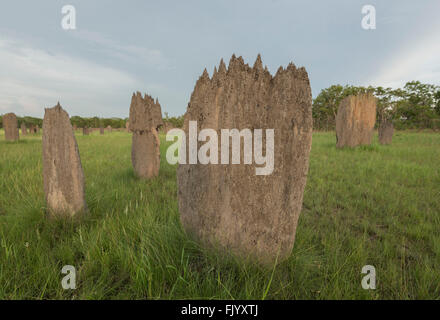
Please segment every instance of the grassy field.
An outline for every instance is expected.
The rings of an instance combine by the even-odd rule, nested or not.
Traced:
[[[95,132],[89,136],[76,135],[86,178],[86,196],[90,214],[79,223],[45,220],[41,151],[41,136],[28,136],[16,143],[4,142],[4,133],[0,131],[0,299],[227,299],[440,299],[440,134],[396,132],[392,146],[379,146],[376,139],[373,146],[336,150],[334,133],[314,133],[310,169],[294,248],[289,259],[274,268],[268,269],[242,262],[224,253],[205,250],[187,237],[180,226],[177,200],[176,167],[168,164],[164,157],[166,145],[162,136],[162,163],[159,177],[149,181],[140,181],[134,177],[130,159],[131,136],[123,132],[116,132],[102,136]],[[63,290],[61,286],[61,268],[69,263],[77,269],[77,290]],[[377,290],[363,290],[361,268],[367,264],[375,266],[377,275]]]

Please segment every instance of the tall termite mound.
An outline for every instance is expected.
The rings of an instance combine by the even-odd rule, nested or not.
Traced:
[[[19,132],[17,118],[15,114],[13,113],[8,113],[3,116],[3,125],[5,133],[5,140],[8,141],[18,141],[19,139]]]
[[[54,108],[46,108],[43,123],[42,150],[43,148],[43,174],[44,188],[49,216],[68,216],[72,217],[86,210],[84,173],[82,167],[78,148],[73,129],[67,111],[66,113],[58,103]]]
[[[137,176],[141,178],[150,178],[158,175],[160,167],[160,143],[158,135],[158,128],[163,125],[162,118],[161,107],[157,99],[154,101],[152,97],[147,95],[143,97],[139,91],[135,94],[133,94],[130,107],[129,124],[129,130],[133,133],[132,140],[132,162],[134,170]]]
[[[336,118],[336,127],[337,147],[354,147],[360,145],[371,145],[376,119],[376,98],[371,94],[360,94],[356,96],[348,96],[341,101]]]
[[[23,121],[21,124],[21,129],[22,135],[27,135],[27,128],[25,123]]]
[[[298,219],[302,206],[303,194],[306,182],[312,137],[312,102],[310,85],[308,75],[304,68],[297,68],[291,62],[286,69],[280,67],[274,77],[263,66],[260,55],[252,68],[243,61],[242,57],[237,58],[233,54],[227,69],[222,59],[211,79],[205,70],[195,85],[185,117],[184,128],[187,138],[189,131],[189,121],[197,121],[197,131],[207,128],[214,129],[220,138],[222,129],[252,130],[254,137],[250,139],[255,141],[256,129],[263,129],[262,155],[266,154],[267,129],[274,129],[274,168],[272,174],[256,175],[256,169],[262,165],[255,163],[254,156],[251,164],[244,164],[244,139],[240,139],[240,164],[180,164],[178,168],[178,197],[181,222],[186,230],[204,243],[210,245],[219,245],[238,255],[252,258],[265,263],[271,263],[289,256],[293,247]],[[229,143],[229,158],[231,158],[232,143]]]

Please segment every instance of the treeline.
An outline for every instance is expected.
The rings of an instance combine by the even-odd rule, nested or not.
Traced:
[[[125,128],[128,118],[123,119],[121,118],[101,118],[95,117],[89,118],[77,116],[72,116],[71,121],[72,125],[75,125],[79,128],[87,127],[90,128],[95,128],[111,126],[113,128]],[[41,129],[43,120],[39,118],[29,117],[17,117],[18,125],[19,128],[24,121],[26,127],[30,127],[32,125],[38,125]],[[180,128],[183,126],[183,116],[177,117],[169,117],[167,112],[165,112],[164,122],[169,124],[169,126]],[[3,128],[2,121],[2,117],[0,114],[0,128]]]
[[[101,118],[95,117],[89,118],[77,116],[72,116],[70,119],[73,126],[80,128],[88,127],[89,128],[95,128],[111,126],[113,128],[125,128],[126,123],[128,120],[128,118],[123,119],[121,118]]]
[[[25,123],[27,127],[30,127],[31,125],[36,126],[42,127],[42,124],[43,120],[38,118],[25,116],[26,117],[17,117],[18,127],[20,127],[23,122]],[[0,115],[0,127],[3,128],[3,117],[4,116]]]
[[[166,112],[164,113],[165,117],[163,119],[164,123],[167,123],[171,125],[172,127],[177,128],[182,128],[184,123],[184,117],[183,115],[178,117],[169,117],[168,113]]]
[[[334,85],[321,91],[319,95],[313,100],[313,109],[314,129],[319,130],[334,130],[337,111],[341,100],[347,96],[362,93],[372,93],[377,99],[377,123],[383,119],[388,119],[393,120],[394,124],[397,129],[426,129],[440,130],[440,87],[432,84],[424,84],[418,81],[406,82],[405,87],[397,89],[378,87],[362,87]]]

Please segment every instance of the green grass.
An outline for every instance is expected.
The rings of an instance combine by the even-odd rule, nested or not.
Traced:
[[[179,222],[175,167],[168,164],[164,157],[166,145],[162,136],[162,160],[159,178],[143,181],[134,178],[130,160],[131,136],[121,131],[101,136],[97,132],[88,136],[76,135],[86,178],[86,196],[90,214],[80,222],[49,221],[45,218],[41,152],[41,136],[28,136],[16,143],[6,143],[2,131],[0,137],[0,299],[187,299],[191,298],[218,299],[440,299],[440,134],[396,132],[392,146],[380,146],[376,142],[370,147],[336,150],[334,133],[314,133],[310,169],[294,248],[289,259],[270,269],[243,262],[224,253],[204,249],[185,235]],[[69,263],[77,269],[77,290],[63,290],[61,286],[61,268]],[[377,290],[363,290],[361,268],[367,264],[375,265],[377,274]]]

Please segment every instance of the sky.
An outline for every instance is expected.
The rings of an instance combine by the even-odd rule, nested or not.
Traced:
[[[279,68],[292,62],[299,67],[304,66],[308,72],[314,98],[323,89],[334,84],[371,85],[397,88],[412,80],[440,85],[440,0],[384,0],[380,1],[336,0],[299,1],[295,0],[201,0],[170,1],[134,0],[121,1],[97,0],[32,1],[15,0],[0,2],[0,114],[14,112],[19,116],[44,117],[44,108],[52,107],[59,101],[71,116],[128,117],[132,92],[140,91],[159,99],[163,112],[175,117],[184,114],[196,81],[206,67],[210,75],[222,57],[227,64],[232,54],[243,57],[246,63],[252,66],[259,52],[264,63],[273,74]],[[376,30],[364,30],[361,25],[363,5],[373,5],[376,10]],[[65,15],[60,11],[64,5],[73,5],[76,12],[76,30],[63,30],[61,22]]]

